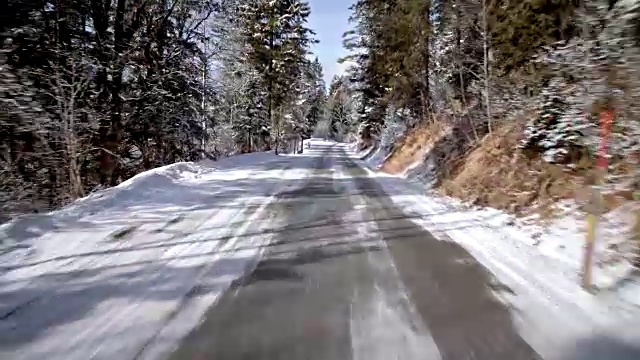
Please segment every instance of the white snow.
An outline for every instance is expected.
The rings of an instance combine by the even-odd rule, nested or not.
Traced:
[[[4,239],[0,254],[0,330],[3,338],[0,359],[63,359],[67,360],[155,358],[168,352],[196,325],[204,312],[228,286],[255,262],[270,237],[265,226],[274,227],[281,226],[266,210],[278,192],[299,186],[312,167],[298,162],[309,158],[276,156],[271,152],[230,157],[219,162],[179,163],[142,173],[113,188],[94,193],[59,211],[17,219],[0,227]]]
[[[304,156],[261,153],[235,156],[217,162],[179,163],[145,172],[115,187],[92,194],[57,212],[22,217],[0,227],[0,309],[1,359],[29,360],[34,359],[154,359],[167,353],[197,324],[207,307],[255,262],[270,239],[267,229],[282,226],[268,211],[276,193],[301,187],[313,166],[298,161],[313,161],[314,153],[305,151]],[[424,192],[424,187],[401,178],[368,171],[406,212],[419,218],[415,220],[443,241],[454,241],[462,245],[513,291],[499,294],[513,309],[513,317],[524,338],[546,359],[560,358],[581,340],[599,334],[621,341],[638,343],[640,337],[639,286],[634,282],[595,294],[585,293],[578,284],[582,240],[580,228],[584,221],[579,215],[569,216],[546,228],[524,223],[495,209],[471,209],[454,200]],[[398,335],[403,337],[409,351],[417,348],[435,352],[430,339],[409,330],[403,313],[393,313],[383,304],[398,301],[382,290],[373,303],[365,303],[352,314],[353,327],[364,342],[397,343]],[[627,271],[622,260],[618,265],[596,270],[598,284],[605,289]],[[604,238],[626,225],[623,218],[612,213],[601,230]],[[358,161],[365,168],[379,166],[386,154],[378,148],[366,162]],[[336,146],[336,142],[313,138],[304,143]],[[366,332],[366,328],[387,327],[396,331]],[[356,148],[339,144],[356,157]],[[378,317],[363,316],[373,310]],[[387,256],[382,251],[371,256]],[[367,349],[361,349],[360,354],[365,357]]]
[[[640,285],[631,281],[620,289],[604,289],[595,294],[585,292],[580,286],[580,262],[582,254],[584,218],[574,210],[572,215],[544,227],[523,222],[506,213],[491,208],[471,208],[458,201],[425,191],[424,185],[394,176],[375,171],[380,164],[371,159],[383,157],[377,154],[368,161],[358,161],[411,218],[443,241],[453,241],[460,244],[511,289],[513,293],[506,292],[499,295],[513,307],[514,322],[519,326],[522,336],[546,359],[556,359],[573,352],[577,343],[598,334],[617,341],[637,344],[640,340],[640,328],[636,325],[640,319]],[[602,287],[628,269],[623,264],[612,267],[595,267],[594,272],[596,283]],[[605,238],[621,228],[620,215],[612,214],[606,220],[601,230],[599,238]],[[345,147],[357,159],[362,157],[349,148]],[[599,254],[603,253],[604,246],[599,244]]]
[[[371,165],[378,165],[382,164],[383,158],[380,158],[380,156],[383,152],[380,146],[367,147],[359,151],[357,151],[358,146],[353,147],[348,147],[347,150],[355,153],[355,157],[359,159],[367,158],[367,162]]]
[[[388,155],[386,155],[381,146],[377,146],[373,149],[369,151],[373,151],[372,152],[370,156],[367,160],[367,163],[374,168],[377,169],[382,165]],[[368,154],[368,151],[364,154]]]
[[[325,139],[321,138],[310,138],[312,139],[304,140],[306,143],[307,141],[311,143],[313,145],[326,146],[330,146],[335,145],[338,143],[336,141],[332,140]]]

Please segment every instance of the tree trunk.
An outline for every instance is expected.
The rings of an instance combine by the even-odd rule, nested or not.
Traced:
[[[82,179],[80,171],[80,165],[79,167],[76,157],[71,157],[69,164],[69,179],[70,191],[71,195],[74,199],[79,198],[84,196],[84,190],[82,182]]]
[[[84,196],[84,190],[81,172],[81,168],[78,162],[77,139],[74,133],[72,133],[73,129],[73,120],[70,120],[69,126],[67,130],[67,134],[65,135],[66,155],[66,159],[68,174],[68,183],[70,196],[74,199]]]
[[[268,74],[267,86],[268,106],[268,118],[270,123],[273,128],[278,127],[274,124],[273,113],[273,61],[271,53],[269,53]],[[272,51],[274,44],[274,36],[271,31],[269,42],[269,48]],[[278,155],[278,134],[276,129],[275,148],[275,154]]]
[[[423,64],[423,74],[422,74],[420,95],[421,99],[422,121],[429,120],[430,102],[429,72],[430,52],[429,46],[430,36],[429,38],[431,21],[430,20],[430,2],[425,2],[424,9],[424,16],[422,20],[423,26],[426,26],[426,31],[424,31],[421,37],[422,38]],[[424,25],[425,21],[427,25]]]
[[[100,179],[102,184],[109,184],[113,186],[117,185],[117,177],[114,176],[114,172],[118,172],[120,164],[116,156],[122,137],[124,130],[123,118],[122,114],[123,110],[123,103],[121,95],[123,90],[123,73],[126,62],[125,54],[127,47],[131,46],[130,42],[134,34],[141,25],[141,20],[145,11],[145,2],[136,1],[136,4],[130,24],[125,24],[125,16],[127,0],[117,0],[114,27],[114,49],[115,56],[111,64],[109,64],[112,68],[115,66],[113,78],[109,88],[111,97],[109,123],[103,124],[99,142],[103,149],[101,156],[100,167]]]
[[[483,47],[484,57],[483,66],[485,78],[484,80],[485,90],[485,102],[487,118],[488,126],[488,131],[491,135],[492,131],[492,118],[490,98],[490,78],[488,52],[489,46],[488,41],[488,35],[487,33],[488,29],[487,14],[488,10],[486,6],[486,0],[482,0],[483,24]]]

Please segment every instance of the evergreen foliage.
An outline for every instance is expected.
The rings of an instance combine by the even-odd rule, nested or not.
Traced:
[[[324,87],[320,62],[306,59],[314,36],[305,24],[310,10],[307,2],[299,0],[258,1],[242,0],[169,1],[85,0],[69,2],[35,2],[11,0],[4,9],[0,23],[0,210],[7,215],[53,208],[100,187],[115,185],[139,172],[170,163],[273,148],[279,139],[307,136],[321,115],[324,99]]]

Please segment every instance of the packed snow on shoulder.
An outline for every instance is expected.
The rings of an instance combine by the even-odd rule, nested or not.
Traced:
[[[640,329],[635,325],[640,319],[640,286],[634,281],[624,281],[626,273],[631,271],[628,261],[618,258],[614,265],[607,265],[607,259],[611,258],[603,239],[610,245],[610,237],[619,237],[632,221],[615,212],[607,215],[601,225],[598,237],[600,241],[595,258],[594,282],[598,291],[590,294],[581,288],[581,264],[583,252],[585,219],[572,204],[567,203],[567,216],[543,227],[530,219],[518,219],[497,209],[472,207],[452,198],[446,198],[425,189],[425,185],[417,181],[376,171],[379,164],[371,158],[358,161],[380,184],[392,198],[411,218],[443,241],[453,241],[462,245],[507,287],[497,295],[512,305],[514,321],[520,326],[522,335],[543,357],[552,359],[563,353],[572,353],[567,344],[578,345],[596,335],[613,341],[634,344],[640,342]],[[360,160],[360,154],[351,151],[353,157]]]
[[[282,225],[272,219],[266,221],[268,206],[279,192],[300,186],[311,166],[299,163],[310,159],[276,156],[271,152],[230,157],[217,162],[179,163],[144,172],[113,188],[94,193],[59,211],[16,219],[0,227],[5,245],[0,253],[0,328],[3,345],[0,350],[0,358],[19,360],[48,358],[69,360],[154,358],[167,354],[177,342],[195,326],[208,306],[255,261],[270,238],[268,230]]]
[[[316,145],[317,146],[332,146],[337,144],[338,143],[334,140],[323,138],[309,138],[311,139],[304,140],[306,146],[306,142],[307,142],[312,146]]]
[[[118,211],[133,204],[137,206],[162,206],[166,209],[187,209],[197,203],[202,194],[196,191],[177,192],[172,190],[184,190],[184,184],[199,179],[203,181],[216,179],[229,180],[246,178],[254,166],[281,159],[272,152],[261,152],[234,156],[217,161],[206,160],[199,162],[181,162],[157,168],[138,174],[115,187],[94,192],[83,198],[77,200],[62,209],[47,213],[25,215],[0,226],[0,243],[5,246],[4,253],[8,248],[28,248],[27,242],[36,238],[49,231],[54,230],[79,218],[106,212]],[[218,191],[226,191],[229,187],[216,187],[207,190],[211,196]]]

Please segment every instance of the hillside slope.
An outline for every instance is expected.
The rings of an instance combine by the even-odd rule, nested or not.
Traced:
[[[434,124],[415,127],[397,138],[384,162],[379,167],[379,171],[409,179],[428,194],[458,203],[462,209],[485,209],[513,216],[509,223],[521,225],[529,232],[532,245],[550,256],[562,258],[571,264],[576,274],[580,271],[585,233],[585,206],[589,198],[590,184],[594,162],[586,157],[571,166],[549,164],[541,158],[517,149],[518,140],[523,136],[523,122],[512,122],[474,141],[472,137],[459,138],[463,133],[442,125]],[[618,287],[621,282],[634,281],[637,270],[639,215],[640,204],[633,200],[634,188],[629,180],[632,166],[622,161],[611,166],[613,174],[603,188],[605,211],[600,223],[596,259],[596,269],[600,278],[598,285],[602,288]]]

